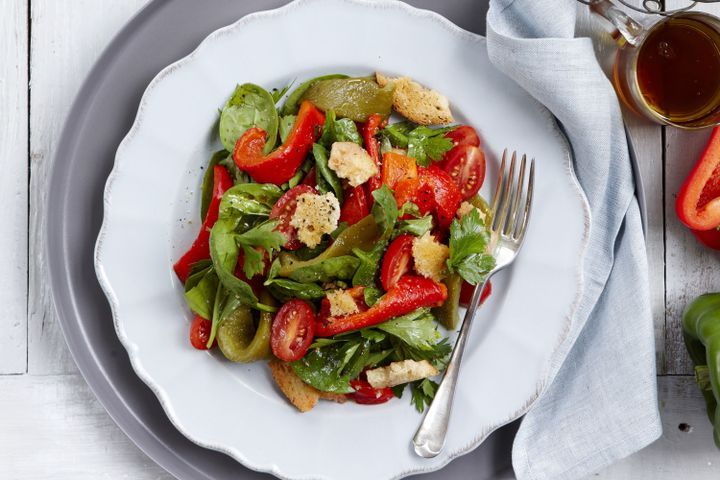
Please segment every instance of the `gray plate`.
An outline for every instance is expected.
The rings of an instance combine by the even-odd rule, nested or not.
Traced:
[[[142,94],[149,82],[161,69],[188,54],[211,32],[249,13],[282,5],[286,0],[156,0],[151,2],[122,29],[102,55],[84,83],[70,112],[56,152],[50,179],[47,209],[47,257],[55,306],[67,343],[82,374],[100,401],[117,424],[147,455],[175,476],[182,479],[270,479],[269,475],[249,471],[226,455],[199,447],[182,436],[170,423],[154,395],[133,372],[125,351],[116,336],[109,307],[96,279],[93,267],[93,249],[102,219],[102,195],[106,179],[112,167],[117,147],[131,126]],[[500,429],[475,451],[453,462],[441,471],[423,477],[429,479],[489,478],[510,469],[510,447],[517,427],[516,422]],[[434,9],[467,30],[484,34],[487,0],[417,0],[407,2],[423,8]]]

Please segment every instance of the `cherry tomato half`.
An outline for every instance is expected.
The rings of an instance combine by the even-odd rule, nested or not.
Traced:
[[[391,388],[374,389],[366,380],[358,379],[354,379],[350,383],[355,392],[348,395],[351,398],[358,404],[371,405],[384,403],[390,400],[394,396]]]
[[[350,226],[358,222],[370,214],[370,209],[364,185],[359,185],[356,187],[350,187],[345,190],[345,199],[341,209],[339,222],[346,222]]]
[[[412,252],[413,241],[414,237],[408,234],[404,234],[397,237],[389,246],[383,258],[380,277],[382,286],[385,291],[388,291],[391,287],[395,285],[400,278],[411,270],[413,261]]]
[[[440,228],[444,229],[449,227],[455,217],[458,208],[462,200],[459,189],[449,174],[435,165],[429,167],[421,170],[420,175],[420,184],[416,198],[416,202],[422,213],[427,213],[423,211],[426,203],[432,204],[436,219]]]
[[[304,356],[313,340],[315,319],[313,311],[309,303],[299,299],[291,299],[280,308],[276,315],[271,328],[271,348],[274,355],[281,360],[288,362],[298,360]]]
[[[468,306],[471,302],[475,287],[464,280],[461,287],[460,304],[464,306]],[[488,282],[481,296],[480,303],[483,304],[486,300],[492,293],[492,283]]]
[[[211,321],[200,316],[196,316],[191,324],[189,333],[190,341],[193,347],[199,350],[206,350],[208,349],[207,345],[210,335],[212,325]]]
[[[445,137],[451,139],[455,147],[462,145],[469,145],[479,147],[480,145],[480,139],[476,131],[473,127],[466,125],[462,125],[445,134]]]
[[[276,229],[287,236],[288,240],[284,247],[286,250],[296,250],[303,247],[297,236],[297,229],[290,224],[291,220],[295,212],[297,205],[297,198],[301,195],[307,193],[317,193],[316,189],[307,185],[298,185],[285,193],[277,202],[273,207],[269,216],[270,219],[277,219],[279,222]]]
[[[452,149],[446,156],[442,164],[444,170],[448,173],[459,188],[463,200],[470,198],[478,192],[484,181],[486,170],[486,164],[484,152],[476,146],[468,145],[462,145]]]

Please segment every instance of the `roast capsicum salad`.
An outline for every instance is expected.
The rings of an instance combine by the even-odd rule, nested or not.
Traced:
[[[401,394],[409,382],[413,404],[421,411],[433,396],[437,385],[427,377],[377,389],[368,382],[367,371],[408,361],[439,373],[452,349],[437,323],[454,330],[458,321],[458,305],[495,265],[487,250],[490,239],[485,220],[491,213],[478,193],[485,175],[485,159],[476,130],[469,126],[426,126],[407,121],[389,122],[394,100],[393,82],[381,88],[374,79],[329,75],[304,82],[296,88],[269,91],[250,83],[238,86],[220,112],[219,135],[224,149],[212,155],[202,181],[201,230],[190,248],[173,267],[184,286],[185,298],[195,317],[190,328],[190,342],[199,350],[217,347],[232,362],[249,362],[266,359],[285,362],[300,380],[320,392],[342,395],[364,404],[381,403]]]

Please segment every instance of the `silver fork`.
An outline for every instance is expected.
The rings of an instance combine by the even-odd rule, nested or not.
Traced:
[[[535,161],[531,159],[527,184],[525,180],[526,166],[526,154],[521,157],[518,176],[515,178],[517,152],[512,153],[509,172],[506,172],[507,149],[503,154],[498,181],[492,204],[491,237],[491,251],[496,260],[496,266],[487,276],[483,284],[476,287],[470,304],[467,311],[446,371],[437,391],[435,397],[413,439],[414,450],[420,457],[431,458],[437,456],[441,451],[444,445],[453,403],[454,394],[464,349],[481,296],[487,283],[493,275],[512,264],[516,257],[523,243],[530,215],[533,196]]]

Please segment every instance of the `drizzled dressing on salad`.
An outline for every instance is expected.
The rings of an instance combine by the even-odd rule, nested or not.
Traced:
[[[218,348],[229,361],[240,362],[267,361],[280,389],[301,412],[311,409],[319,399],[375,404],[399,397],[409,385],[412,402],[420,412],[432,399],[438,385],[430,378],[442,372],[451,348],[438,325],[454,330],[459,325],[458,309],[495,264],[488,252],[489,233],[486,220],[492,213],[478,192],[485,178],[485,158],[477,132],[470,125],[453,125],[447,98],[406,78],[352,78],[337,73],[306,81],[290,92],[290,87],[270,92],[255,84],[239,84],[221,111],[218,131],[224,148],[211,157],[203,179],[200,232],[190,248],[173,267],[183,285],[188,306],[195,315],[190,331],[191,344],[198,349]],[[391,124],[390,113],[401,111],[405,119]]]

